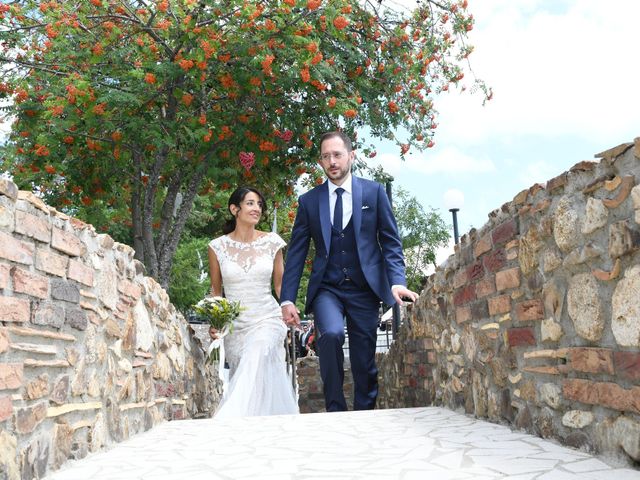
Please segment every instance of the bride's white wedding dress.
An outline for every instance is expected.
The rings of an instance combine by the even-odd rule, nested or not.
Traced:
[[[229,300],[239,301],[244,309],[234,323],[233,331],[224,338],[225,353],[230,367],[229,382],[225,389],[222,401],[215,414],[215,418],[268,415],[291,414],[299,412],[294,389],[286,370],[284,342],[288,330],[282,319],[281,308],[271,292],[271,283],[275,254],[286,244],[276,233],[268,233],[249,243],[237,242],[225,235],[210,242],[220,265],[224,294]]]

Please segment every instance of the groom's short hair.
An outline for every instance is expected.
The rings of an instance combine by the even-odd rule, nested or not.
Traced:
[[[321,136],[319,146],[321,147],[324,141],[335,137],[340,138],[343,142],[348,152],[352,152],[353,148],[351,139],[342,131],[331,131],[325,133]]]

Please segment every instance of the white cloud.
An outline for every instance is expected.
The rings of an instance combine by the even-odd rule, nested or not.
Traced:
[[[397,155],[390,153],[381,153],[367,163],[372,166],[382,165],[386,171],[392,175],[396,175],[401,171],[409,171],[427,175],[442,174],[460,174],[487,173],[495,170],[495,164],[487,157],[476,158],[465,153],[453,145],[439,149],[429,150],[427,154],[423,152],[406,156],[404,161]]]
[[[634,106],[640,104],[640,91],[637,87],[640,65],[635,59],[634,47],[637,43],[637,32],[628,19],[640,17],[640,2],[583,0],[553,3],[540,1],[482,0],[470,5],[478,23],[468,39],[476,48],[470,59],[474,72],[494,89],[494,99],[483,108],[477,96],[459,95],[453,92],[437,100],[436,105],[440,112],[441,137],[462,142],[475,143],[489,138],[528,135],[554,136],[575,135],[585,138],[600,139],[606,144],[626,141],[638,134],[639,114]]]

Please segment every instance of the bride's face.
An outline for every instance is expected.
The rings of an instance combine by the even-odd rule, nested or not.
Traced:
[[[260,220],[262,213],[262,203],[258,195],[253,192],[248,192],[238,207],[235,206],[236,223],[243,223],[255,226]]]

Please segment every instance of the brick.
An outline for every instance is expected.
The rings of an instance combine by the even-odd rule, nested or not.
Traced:
[[[8,287],[9,283],[9,276],[10,268],[9,266],[4,264],[0,264],[0,289],[4,289]]]
[[[71,279],[88,286],[92,287],[94,279],[94,270],[79,261],[74,259],[69,259],[69,266],[67,275],[69,279]]]
[[[516,267],[517,268],[513,268],[496,272],[496,289],[499,291],[520,287],[520,269]]]
[[[0,422],[3,422],[11,417],[13,413],[13,409],[12,400],[10,396],[2,396],[0,399]]]
[[[488,303],[489,313],[491,316],[499,314],[508,313],[511,311],[511,297],[508,295],[502,295],[494,297],[488,299]]]
[[[0,297],[0,321],[9,322],[28,322],[30,317],[30,304],[29,300],[20,298],[8,297]]]
[[[472,284],[464,287],[456,291],[454,295],[454,305],[459,306],[468,303],[476,298],[475,291],[475,286]]]
[[[130,281],[126,280],[121,280],[118,285],[119,292],[132,298],[136,300],[140,298],[142,294],[142,291],[140,286]]]
[[[45,243],[49,243],[51,238],[51,224],[47,219],[19,210],[15,211],[15,219],[16,223],[15,228],[15,232],[16,232],[35,239]]]
[[[64,325],[65,317],[64,307],[53,302],[37,302],[38,304],[34,306],[32,313],[31,323],[35,325],[40,325],[53,327],[59,329]]]
[[[500,248],[491,252],[491,253],[484,256],[483,261],[485,268],[490,272],[494,273],[500,270],[505,266],[506,262],[506,255],[504,249]]]
[[[478,261],[466,268],[467,277],[469,282],[473,282],[476,281],[484,276],[484,268],[481,261]]]
[[[471,310],[469,306],[466,306],[462,307],[457,307],[456,310],[456,322],[459,324],[469,321],[472,317],[471,314]]]
[[[544,318],[544,305],[542,299],[535,299],[531,300],[527,300],[516,304],[516,316],[517,320],[522,321],[539,320]]]
[[[17,389],[22,385],[23,379],[23,368],[22,364],[0,363],[0,390],[13,389]]]
[[[479,281],[476,285],[476,294],[477,298],[482,298],[492,294],[496,292],[495,284],[493,276],[489,276]]]
[[[533,329],[534,328],[526,327],[524,328],[511,328],[507,330],[508,343],[510,347],[514,347],[530,345],[536,345],[536,341]]]
[[[435,364],[436,362],[436,352],[434,351],[429,351],[428,354],[428,363],[431,364]]]
[[[494,228],[491,234],[493,245],[496,246],[507,242],[514,238],[518,232],[518,227],[517,223],[515,219],[511,219]]]
[[[490,234],[486,234],[478,240],[474,248],[474,254],[475,258],[479,257],[483,254],[491,250],[492,246],[491,238]]]
[[[633,387],[630,389],[626,389],[614,383],[608,382],[595,382],[587,380],[577,379],[568,379],[563,382],[562,392],[564,397],[567,399],[593,405],[599,405],[620,411],[628,411],[636,413],[640,413],[640,387]]]
[[[640,381],[640,353],[623,351],[615,351],[613,355],[614,366],[616,375],[622,378],[636,382]]]
[[[471,304],[471,315],[474,320],[483,320],[489,317],[487,301],[482,299],[481,301],[475,302]]]
[[[71,256],[81,256],[86,252],[86,248],[82,241],[75,235],[71,233],[55,227],[53,227],[52,232],[51,246],[57,250],[61,251],[70,255]]]
[[[569,368],[577,371],[589,373],[601,373],[614,374],[613,352],[609,349],[593,348],[571,348],[568,350],[569,364]]]
[[[47,277],[16,267],[12,269],[13,288],[15,292],[22,293],[39,298],[43,299],[47,298],[49,290],[49,280]]]
[[[32,266],[35,249],[34,245],[16,239],[4,232],[0,232],[0,257],[12,261]]]
[[[38,249],[35,258],[35,264],[37,269],[42,271],[48,273],[62,277],[65,276],[69,259],[65,256],[59,255],[46,249]]]

